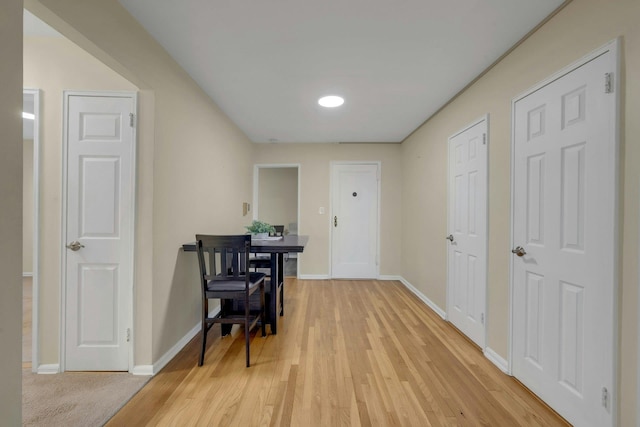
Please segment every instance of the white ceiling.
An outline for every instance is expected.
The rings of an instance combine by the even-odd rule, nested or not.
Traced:
[[[25,9],[23,15],[23,31],[24,35],[29,36],[52,37],[62,37],[62,35],[51,27],[42,21],[37,17]]]
[[[562,0],[294,0],[118,0],[193,78],[223,111],[255,142],[400,142],[561,5]],[[317,106],[317,99],[330,93],[345,97],[345,105],[334,110]]]

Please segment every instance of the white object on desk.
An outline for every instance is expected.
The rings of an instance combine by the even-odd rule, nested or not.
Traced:
[[[261,241],[271,241],[282,240],[283,238],[283,236],[266,236],[268,237],[260,238],[253,238],[252,236],[252,241],[256,240]]]

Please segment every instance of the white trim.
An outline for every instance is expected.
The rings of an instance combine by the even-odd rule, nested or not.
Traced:
[[[299,280],[328,280],[330,279],[329,275],[313,275],[303,274],[305,275],[299,274]]]
[[[164,354],[152,365],[152,371],[151,375],[155,375],[171,361],[201,330],[201,322],[199,322],[189,331]]]
[[[378,278],[378,280],[383,281],[403,281],[402,276],[396,275],[380,275]]]
[[[504,373],[511,376],[509,369],[509,364],[506,359],[502,358],[499,354],[489,347],[486,347],[483,352],[486,358],[489,360]]]
[[[510,248],[515,247],[514,236],[514,210],[515,190],[513,184],[515,176],[515,152],[514,148],[515,138],[515,121],[516,103],[530,94],[541,89],[591,61],[609,52],[613,55],[614,69],[613,83],[616,100],[612,114],[615,153],[614,178],[612,195],[614,208],[613,217],[614,222],[612,255],[613,259],[612,293],[613,297],[613,321],[611,359],[611,379],[612,383],[610,388],[611,402],[611,425],[617,425],[619,417],[619,400],[617,394],[619,383],[619,350],[620,344],[619,329],[619,261],[620,233],[619,229],[620,189],[619,182],[620,113],[622,98],[620,94],[621,87],[620,83],[621,77],[620,54],[621,38],[619,37],[586,55],[512,99],[511,114],[511,129],[510,202]],[[509,339],[508,352],[508,371],[512,373],[513,361],[513,353],[514,291],[514,257],[510,255],[509,268],[509,316],[508,335]],[[637,374],[640,381],[640,369]],[[640,416],[640,406],[637,412]],[[640,418],[637,423],[640,427]]]
[[[41,135],[42,131],[40,126],[41,120],[41,90],[25,88],[22,95],[29,94],[33,96],[34,107],[33,136],[33,237],[32,273],[23,273],[24,277],[32,276],[32,353],[31,357],[32,363],[32,372],[36,373],[39,360],[39,295],[39,269],[40,225],[40,171]]]
[[[490,144],[489,125],[489,112],[469,124],[449,137],[447,140],[447,235],[450,235],[451,226],[450,222],[451,190],[451,171],[450,146],[451,140],[468,130],[484,122],[484,128],[486,147],[485,180],[485,211],[484,215],[485,219],[484,264],[484,283],[485,287],[484,304],[483,312],[485,319],[482,325],[483,329],[482,344],[477,343],[482,349],[486,348],[487,324],[486,320],[487,316],[488,275],[489,266],[488,261],[489,250],[488,246],[489,234],[489,169],[489,148]],[[449,312],[453,306],[452,289],[452,284],[449,275],[449,246],[451,242],[445,240],[447,261],[446,268],[447,277],[446,282],[446,307]]]
[[[136,212],[137,160],[136,156],[137,148],[137,112],[138,96],[137,92],[125,91],[82,91],[64,90],[63,95],[63,144],[61,179],[61,209],[62,207],[60,244],[61,249],[60,264],[60,319],[59,334],[60,338],[59,359],[60,372],[65,372],[66,320],[66,252],[64,248],[66,244],[67,222],[67,183],[66,176],[68,168],[67,160],[68,154],[68,120],[69,96],[75,96],[114,97],[129,98],[133,101],[132,110],[135,115],[134,119],[132,149],[132,173],[131,182],[132,188],[130,204],[132,219],[131,244],[128,249],[131,262],[130,285],[126,291],[129,295],[129,307],[125,307],[126,317],[123,323],[131,329],[131,339],[129,343],[129,372],[133,370],[135,342],[135,333],[133,325],[133,304],[135,293],[135,254]]]
[[[31,272],[23,272],[22,275],[23,278],[32,277],[35,275]]]
[[[131,371],[132,375],[151,376],[158,374],[192,339],[201,331],[201,322],[199,322],[177,342],[163,355],[152,365],[135,365]],[[209,312],[209,317],[215,317],[220,311],[220,307],[218,306]]]
[[[259,211],[259,169],[266,168],[297,168],[298,175],[297,178],[297,222],[298,234],[301,234],[300,212],[301,194],[301,188],[302,166],[298,163],[285,163],[281,164],[254,164],[253,179],[253,194],[252,201],[253,205],[251,208],[252,212],[252,219],[258,219]],[[297,260],[297,278],[300,278],[300,259]],[[296,253],[294,258],[298,258]]]
[[[39,366],[38,365],[37,370],[36,369],[37,374],[46,374],[44,375],[56,374],[60,373],[60,365],[58,364],[44,364]]]
[[[154,370],[153,372],[154,366],[152,365],[135,365],[131,371],[130,373],[133,375],[140,376],[153,376],[154,374]]]
[[[333,198],[334,200],[333,187],[334,167],[341,165],[377,165],[377,203],[376,248],[376,262],[375,275],[372,279],[377,279],[380,275],[380,256],[381,224],[381,207],[382,203],[381,199],[382,177],[382,161],[364,161],[330,161],[330,179],[329,184],[330,190],[329,205],[329,215],[327,223],[329,228],[329,256],[328,260],[329,276],[333,279],[333,260],[332,256],[333,234],[333,228],[331,218],[334,215],[333,210]]]
[[[410,283],[402,277],[400,277],[396,280],[400,280],[403,285],[413,293],[431,309],[443,319],[446,320],[446,312]]]

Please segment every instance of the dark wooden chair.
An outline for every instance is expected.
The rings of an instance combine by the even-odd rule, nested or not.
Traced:
[[[262,336],[266,336],[265,297],[265,274],[257,272],[249,272],[246,268],[249,264],[249,256],[251,244],[251,235],[227,236],[196,235],[196,247],[199,265],[202,294],[202,347],[198,365],[203,366],[207,333],[214,324],[219,323],[225,325],[240,324],[244,326],[246,353],[246,366],[250,367],[250,331],[260,320],[262,327]],[[213,317],[209,317],[208,299],[220,299],[221,308],[219,313]],[[260,301],[258,310],[252,310],[249,303],[251,296],[259,290]],[[235,312],[230,300],[242,301],[243,312]]]

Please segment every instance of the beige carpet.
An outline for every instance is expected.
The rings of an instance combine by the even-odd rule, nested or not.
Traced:
[[[134,395],[140,390],[150,377],[135,376],[128,373],[65,372],[61,374],[47,375],[40,375],[32,373],[29,369],[23,369],[23,426],[43,426],[52,427],[56,426],[73,427],[78,426],[87,427],[102,426]]]

